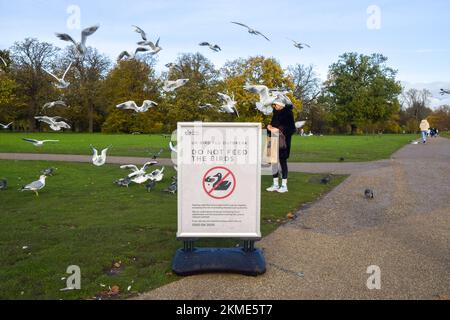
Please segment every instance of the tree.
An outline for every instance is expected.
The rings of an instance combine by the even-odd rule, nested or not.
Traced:
[[[329,69],[328,79],[326,82],[326,88],[331,99],[331,110],[335,119],[342,124],[350,125],[351,129],[351,133],[355,134],[360,126],[366,123],[373,124],[379,122],[387,121],[399,110],[400,106],[397,98],[401,91],[401,85],[395,78],[397,72],[386,65],[387,58],[380,54],[373,54],[370,56],[354,53],[346,53],[340,57],[338,62],[331,65]]]
[[[50,68],[56,57],[58,49],[46,42],[40,42],[36,39],[27,38],[22,42],[17,42],[12,48],[12,59],[13,63],[12,70],[13,76],[18,86],[17,93],[24,105],[23,113],[18,115],[27,119],[28,123],[28,128],[33,131],[36,129],[36,122],[34,117],[39,114],[41,106],[47,102],[47,97],[54,95],[55,88],[49,80],[47,74],[42,70]]]
[[[102,126],[102,132],[117,132],[130,133],[137,132],[148,133],[161,132],[164,122],[162,111],[159,89],[159,82],[155,75],[155,71],[151,62],[147,63],[136,59],[121,61],[111,70],[102,84],[101,93],[107,107],[108,116]],[[152,100],[160,104],[158,107],[150,109],[147,113],[137,114],[130,110],[118,110],[115,105],[129,101],[135,101],[138,105],[142,104],[144,100]]]
[[[313,65],[306,66],[301,64],[298,64],[293,66],[288,67],[288,74],[291,78],[294,85],[293,95],[302,102],[303,109],[301,113],[308,113],[310,109],[316,101],[321,92],[321,86],[322,82],[315,71]]]
[[[255,104],[259,99],[258,95],[246,91],[243,87],[247,84],[261,84],[271,88],[285,88],[290,90],[294,90],[294,84],[291,79],[284,71],[278,62],[273,58],[266,58],[262,56],[258,56],[245,59],[237,59],[226,63],[222,70],[222,75],[224,78],[224,84],[229,94],[234,94],[238,103],[237,107],[241,115],[240,121],[248,121],[263,122],[267,124],[270,120],[270,116],[265,116],[255,108]],[[293,111],[296,113],[301,109],[301,102],[290,93],[289,96],[297,110]]]

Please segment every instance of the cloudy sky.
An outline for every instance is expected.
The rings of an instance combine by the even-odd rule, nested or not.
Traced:
[[[277,58],[284,67],[295,63],[314,64],[322,78],[326,77],[328,66],[337,60],[342,53],[352,51],[368,54],[376,52],[387,56],[392,67],[398,70],[398,77],[406,87],[427,88],[434,92],[433,105],[450,104],[450,98],[440,96],[438,92],[441,87],[450,88],[450,43],[448,35],[450,24],[450,0],[369,0],[315,0],[246,0],[131,0],[127,1],[87,0],[0,0],[0,49],[8,48],[16,41],[22,40],[26,37],[34,37],[62,46],[66,45],[55,37],[54,32],[67,32],[79,38],[72,8],[80,8],[81,28],[100,23],[100,30],[89,39],[89,43],[113,59],[123,50],[134,50],[138,35],[134,33],[131,25],[135,24],[145,29],[151,39],[155,40],[160,37],[163,50],[159,56],[158,68],[162,70],[165,63],[172,61],[182,52],[202,52],[219,67],[228,60],[260,54]],[[239,21],[247,24],[267,35],[271,41],[248,34],[243,28],[233,25],[229,21]],[[220,45],[224,51],[216,53],[197,45],[202,41],[209,41]],[[312,48],[300,51],[286,38],[290,38],[310,44]]]

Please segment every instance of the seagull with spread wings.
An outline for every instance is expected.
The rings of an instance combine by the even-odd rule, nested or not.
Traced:
[[[55,86],[60,89],[64,89],[68,87],[70,84],[70,83],[64,80],[66,76],[72,65],[72,62],[71,62],[61,78],[59,78],[49,71],[44,69],[44,71],[57,80],[58,83]]]
[[[447,90],[441,89],[440,92],[441,95],[449,94],[450,96],[450,89]]]
[[[155,44],[152,41],[146,40],[138,42],[137,44],[141,46],[149,46],[152,50],[151,55],[155,55],[159,53],[159,52],[164,49],[159,45],[160,39],[159,37]]]
[[[4,130],[9,129],[9,128],[13,123],[14,122],[9,122],[11,123],[5,124],[7,125],[0,123],[0,125]]]
[[[274,101],[278,98],[278,95],[272,94],[266,85],[245,85],[244,88],[245,90],[259,95],[260,99],[260,101],[256,103],[256,108],[260,111],[265,115],[269,115],[273,113],[272,105]]]
[[[130,165],[123,165],[119,168],[123,169],[127,169],[133,171],[127,176],[130,178],[132,178],[147,174],[146,170],[150,167],[155,165],[159,163],[156,161],[150,161],[146,163],[139,169],[136,165],[128,164]]]
[[[124,59],[125,58],[128,60],[132,59],[136,59],[137,55],[142,52],[146,52],[150,51],[150,49],[142,47],[138,47],[133,54],[131,54],[127,51],[124,51],[120,53],[117,59],[117,61],[120,61]]]
[[[221,93],[218,93],[219,96],[224,103],[222,106],[220,106],[219,112],[225,113],[234,114],[238,117],[240,116],[236,107],[237,102],[234,100],[234,96],[232,97],[229,96],[229,95]]]
[[[34,146],[39,147],[43,146],[45,144],[43,143],[52,142],[59,142],[59,140],[38,140],[26,138],[21,139],[27,142],[32,143]]]
[[[306,47],[311,48],[310,45],[309,45],[305,43],[298,42],[292,39],[287,38],[290,40],[294,43],[294,47],[295,47],[301,50],[305,48]]]
[[[58,120],[63,118],[56,116],[57,117],[40,116],[36,116],[35,119],[41,122],[48,124],[53,131],[59,131],[64,128],[65,129],[69,129],[72,127],[64,121],[58,121]]]
[[[66,103],[64,101],[60,100],[56,101],[54,101],[46,103],[42,108],[42,110],[44,110],[48,108],[52,108],[57,106],[66,107],[67,107]]]
[[[107,155],[107,151],[108,151],[110,147],[107,148],[102,150],[100,154],[99,155],[98,150],[91,145],[91,148],[93,152],[92,161],[92,162],[94,165],[99,167],[104,165],[106,163]]]
[[[189,80],[190,79],[177,79],[179,80],[171,81],[167,80],[164,84],[163,89],[165,92],[172,92],[181,87],[185,85]]]
[[[80,57],[84,57],[87,51],[86,42],[88,37],[95,33],[99,28],[99,25],[96,25],[82,30],[81,35],[81,40],[78,44],[70,35],[63,33],[56,33],[56,36],[60,39],[64,41],[72,42],[74,45]]]
[[[212,44],[208,42],[202,42],[198,45],[201,46],[208,46],[209,48],[210,49],[215,52],[218,52],[222,50],[220,46],[216,44]]]
[[[249,33],[255,35],[259,35],[263,37],[268,41],[271,41],[265,35],[258,31],[242,23],[238,22],[231,22],[231,23],[247,28]]]
[[[138,113],[142,113],[146,112],[151,108],[152,108],[159,105],[155,102],[150,100],[145,100],[142,105],[143,106],[139,106],[133,101],[128,101],[124,103],[117,105],[116,108],[123,110],[132,110]]]

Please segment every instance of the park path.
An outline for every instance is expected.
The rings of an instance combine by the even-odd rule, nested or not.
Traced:
[[[327,163],[290,163],[289,165],[290,171],[295,172],[318,173],[350,174],[362,171],[389,166],[389,160],[379,160],[381,161],[365,162]],[[51,154],[28,153],[0,153],[0,160],[17,160],[40,161],[46,161],[90,163],[93,156],[83,155]],[[143,165],[151,159],[149,158],[137,157],[107,156],[107,164],[116,164],[120,165],[127,164]],[[173,165],[172,160],[170,159],[158,159],[159,164],[167,166]]]
[[[209,274],[187,277],[139,296],[135,299],[369,299],[448,299],[450,294],[450,139],[437,138],[424,145],[408,145],[393,155],[391,159],[363,169],[355,170],[349,178],[321,200],[299,213],[297,219],[281,227],[261,241],[258,246],[263,248],[267,262],[267,273],[258,277],[250,277],[226,274]],[[366,284],[369,276],[366,272],[370,265],[378,265],[381,270],[381,290],[368,290]],[[365,188],[372,188],[375,192],[374,200],[366,200],[363,196]]]

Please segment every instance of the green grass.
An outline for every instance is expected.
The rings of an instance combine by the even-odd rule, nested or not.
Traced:
[[[104,290],[100,285],[119,286],[123,292],[119,298],[124,298],[137,292],[144,292],[178,279],[171,271],[171,260],[180,243],[176,239],[176,196],[161,192],[175,172],[168,170],[164,181],[160,183],[155,191],[148,194],[142,186],[134,185],[129,188],[121,188],[112,184],[114,179],[124,176],[124,171],[113,165],[97,167],[87,164],[17,161],[0,161],[0,177],[7,177],[9,184],[8,190],[0,191],[0,299],[89,299]],[[292,173],[290,180],[290,192],[284,195],[263,193],[262,206],[262,234],[267,235],[285,221],[286,214],[305,204],[313,201],[344,180],[343,176],[335,177],[330,185],[326,186],[316,182],[318,175]],[[47,178],[47,185],[38,198],[31,192],[17,192],[20,186],[36,179],[42,169],[52,166],[58,168],[57,175]],[[61,278],[66,276],[65,271],[69,265],[80,265],[82,275],[80,291],[60,292],[66,283]],[[107,274],[114,261],[122,261],[123,269],[120,274],[112,276]],[[203,245],[235,246],[238,240],[216,241],[203,241]],[[263,177],[263,186],[271,185],[271,177]],[[134,281],[130,294],[125,290]]]
[[[170,154],[168,146],[170,139],[166,138],[161,135],[117,135],[95,134],[47,133],[0,133],[0,152],[35,153],[78,154],[82,155],[91,154],[89,145],[93,144],[96,148],[103,148],[111,145],[113,146],[109,154],[115,156],[129,156],[144,157],[149,156],[149,152],[156,152],[163,148],[164,150],[163,157],[169,158]],[[379,135],[357,136],[323,136],[306,137],[294,136],[292,144],[292,152],[290,161],[297,162],[336,162],[342,157],[347,161],[362,162],[389,158],[391,154],[412,140],[417,139],[419,135],[408,135]],[[49,139],[61,140],[59,143],[50,143],[38,148],[20,139],[26,137],[40,140]]]

